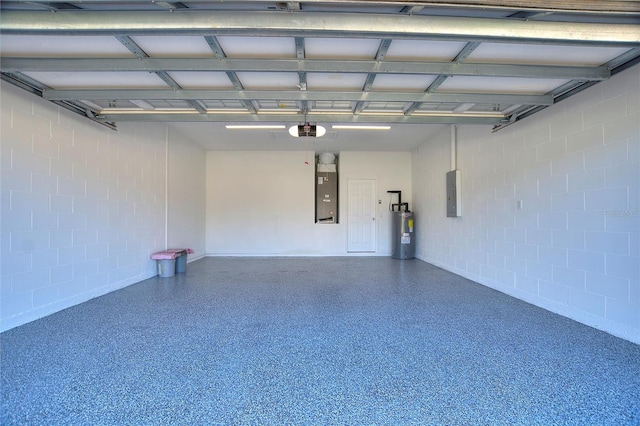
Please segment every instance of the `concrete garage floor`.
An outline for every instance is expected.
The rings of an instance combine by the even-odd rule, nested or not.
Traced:
[[[363,257],[315,258],[206,258],[189,264],[186,273],[170,278],[152,278],[1,334],[1,424],[217,424],[221,425],[268,424],[385,425],[389,424],[504,425],[524,424],[635,425],[640,423],[640,346],[525,303],[418,260]]]

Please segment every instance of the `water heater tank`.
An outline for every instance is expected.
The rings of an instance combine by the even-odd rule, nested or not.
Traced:
[[[414,216],[413,212],[401,211],[392,211],[392,252],[391,257],[395,259],[413,259],[415,256],[415,239]]]

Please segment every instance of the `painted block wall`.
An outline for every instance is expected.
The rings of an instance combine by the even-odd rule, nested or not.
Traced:
[[[156,265],[148,256],[153,252],[164,248],[167,243],[167,129],[165,125],[124,124],[115,132],[2,82],[0,150],[1,159],[0,274],[0,330],[5,330],[156,275]],[[204,234],[204,222],[192,222],[191,236]],[[181,156],[176,156],[175,172],[182,173],[196,166],[189,164],[177,165]],[[205,196],[202,192],[192,197],[200,200]],[[204,250],[204,237],[198,245]]]
[[[376,179],[378,196],[384,203],[378,213],[378,246],[376,252],[368,255],[389,255],[391,248],[390,238],[390,217],[386,213],[389,189],[402,189],[409,202],[411,190],[411,153],[349,152],[339,152],[339,162],[340,224],[314,224],[314,168],[304,164],[305,152],[216,152],[207,152],[207,254],[212,255],[250,255],[254,256],[273,255],[300,256],[347,255],[347,191],[349,179]]]
[[[450,170],[450,132],[446,131],[420,146],[413,156],[413,183],[417,214],[417,256],[421,259],[534,304],[640,344],[640,66],[636,66],[524,120],[495,133],[491,129],[465,126],[458,128],[457,165],[462,177],[462,217],[447,219],[445,207],[445,173]]]
[[[167,187],[167,247],[190,248],[195,252],[188,255],[188,262],[196,260],[205,256],[206,252],[205,241],[206,217],[206,152],[194,142],[184,138],[181,134],[174,132],[170,126],[168,130]]]

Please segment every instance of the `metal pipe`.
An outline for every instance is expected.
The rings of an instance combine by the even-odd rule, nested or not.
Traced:
[[[451,170],[456,170],[457,168],[457,126],[452,124],[450,128],[451,132],[450,148],[451,162]]]

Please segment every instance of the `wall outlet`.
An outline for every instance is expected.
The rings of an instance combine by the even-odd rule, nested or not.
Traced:
[[[518,200],[517,203],[517,207],[516,205],[517,210],[523,210],[523,200]]]

